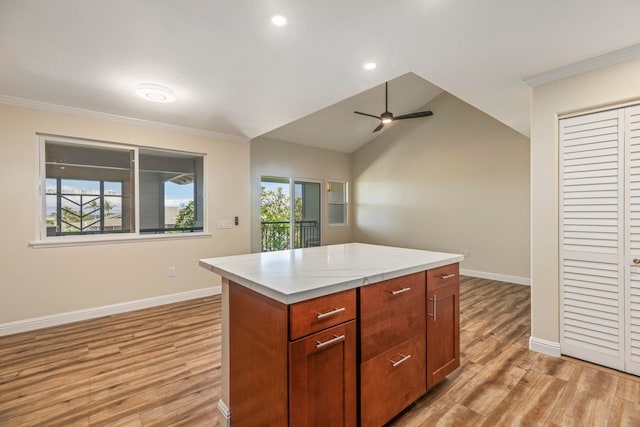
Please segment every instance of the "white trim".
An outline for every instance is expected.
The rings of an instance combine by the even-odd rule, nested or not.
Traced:
[[[460,275],[470,276],[473,277],[494,280],[512,283],[529,286],[531,285],[531,279],[527,277],[514,276],[501,274],[465,269],[460,268]]]
[[[9,105],[59,113],[69,114],[82,117],[97,119],[108,120],[123,123],[168,130],[195,135],[217,138],[240,142],[249,142],[251,138],[243,136],[234,135],[218,132],[187,127],[135,118],[72,107],[65,106],[34,100],[8,96],[6,95],[0,95],[0,104],[4,104]]]
[[[529,350],[555,357],[561,357],[561,348],[559,342],[550,341],[530,336],[529,341]]]
[[[231,427],[231,412],[229,408],[221,398],[220,398],[217,405],[218,411],[218,419],[220,427]]]
[[[210,232],[195,232],[191,233],[169,234],[151,234],[147,235],[129,234],[108,234],[76,236],[61,236],[53,239],[33,241],[29,243],[29,246],[36,249],[41,248],[66,247],[95,245],[102,244],[127,243],[146,241],[191,239],[204,238],[209,238],[213,236]]]
[[[608,53],[554,69],[523,78],[523,81],[531,87],[535,87],[544,84],[580,74],[605,68],[610,66],[640,58],[640,44],[636,44],[631,46]]]
[[[213,286],[213,287],[154,297],[138,300],[98,307],[51,315],[0,324],[0,336],[4,336],[54,326],[116,314],[194,299],[221,294],[221,286]]]

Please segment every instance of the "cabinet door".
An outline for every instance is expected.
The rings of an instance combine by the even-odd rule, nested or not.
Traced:
[[[361,427],[379,427],[391,419],[426,392],[425,375],[425,334],[419,334],[363,363],[361,367]]]
[[[427,323],[426,327],[427,333],[427,389],[431,388],[446,377],[450,373],[460,366],[459,345],[459,279],[444,286],[438,286],[431,290],[428,281],[427,288]]]
[[[356,426],[356,321],[351,321],[289,343],[289,355],[290,359],[289,374],[289,426]]]

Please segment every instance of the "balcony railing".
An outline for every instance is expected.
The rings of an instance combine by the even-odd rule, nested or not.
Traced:
[[[261,248],[262,252],[290,249],[290,222],[286,221],[279,222],[261,222]],[[320,245],[320,233],[317,221],[296,221],[294,224],[294,248],[300,248]]]

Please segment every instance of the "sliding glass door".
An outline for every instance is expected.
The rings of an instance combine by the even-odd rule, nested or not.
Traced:
[[[315,181],[273,177],[263,177],[261,181],[261,248],[262,252],[317,246],[321,245],[321,181]]]

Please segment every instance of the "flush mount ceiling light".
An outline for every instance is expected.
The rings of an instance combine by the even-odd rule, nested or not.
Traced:
[[[377,65],[376,64],[375,62],[369,62],[364,64],[364,69],[367,70],[371,70],[375,69]]]
[[[170,89],[164,86],[156,84],[148,83],[142,83],[137,86],[136,90],[136,94],[146,100],[156,102],[173,102],[176,98],[174,92]]]
[[[280,15],[274,15],[273,17],[272,15],[271,21],[274,25],[279,26],[283,26],[287,23],[287,19],[284,16]]]

